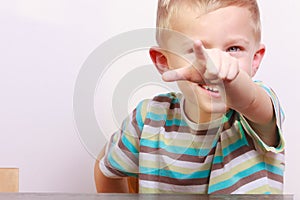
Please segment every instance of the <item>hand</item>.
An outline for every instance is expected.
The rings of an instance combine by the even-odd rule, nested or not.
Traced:
[[[193,47],[195,55],[195,60],[191,66],[181,68],[173,70],[168,71],[163,74],[163,79],[168,82],[182,80],[186,80],[200,84],[206,84],[208,83],[213,84],[217,84],[223,81],[231,81],[235,79],[239,73],[239,68],[237,59],[229,55],[229,53],[222,51],[218,49],[205,49],[200,41],[198,40],[194,42],[194,47]]]

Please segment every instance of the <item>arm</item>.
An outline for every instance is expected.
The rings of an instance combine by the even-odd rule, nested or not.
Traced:
[[[102,151],[100,153],[95,163],[94,170],[94,178],[97,192],[100,193],[128,193],[128,191],[127,178],[109,178],[104,175],[99,168],[99,163],[100,161],[103,157],[105,153],[105,146]]]
[[[278,145],[279,138],[277,132],[277,127],[272,102],[270,98],[266,92],[259,86],[252,81],[248,74],[241,70],[234,80],[227,82],[226,80],[224,83],[225,88],[227,97],[227,103],[229,107],[237,111],[247,118],[248,122],[256,133],[257,133],[266,144],[270,146],[274,146]]]
[[[204,84],[208,83],[218,85],[221,93],[225,91],[226,97],[224,104],[224,108],[232,108],[246,117],[252,127],[266,144],[270,146],[276,146],[278,143],[278,137],[275,117],[272,102],[267,93],[259,86],[253,82],[249,74],[240,69],[238,60],[229,54],[218,49],[204,49],[200,40],[194,43],[194,51],[196,59],[191,66],[170,71],[165,72],[162,78],[166,81],[188,80],[200,84]]]

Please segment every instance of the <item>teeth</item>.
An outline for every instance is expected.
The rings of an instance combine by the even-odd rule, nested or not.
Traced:
[[[218,89],[216,88],[210,87],[206,85],[203,85],[202,87],[207,90],[213,92],[218,92]]]

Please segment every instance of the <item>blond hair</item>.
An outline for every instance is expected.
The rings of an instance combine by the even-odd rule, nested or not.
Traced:
[[[197,11],[202,13],[199,14],[205,14],[216,10],[220,8],[231,6],[235,6],[247,8],[250,11],[254,26],[254,32],[257,42],[260,42],[261,38],[261,29],[260,14],[257,2],[256,0],[158,0],[157,17],[156,25],[157,29],[156,37],[158,44],[160,44],[161,36],[161,31],[164,29],[172,29],[172,21],[179,13],[180,9],[186,7]]]

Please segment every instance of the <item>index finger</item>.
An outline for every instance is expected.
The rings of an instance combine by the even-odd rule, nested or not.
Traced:
[[[200,40],[196,40],[194,43],[193,49],[194,49],[195,54],[196,58],[204,61],[207,59],[207,56],[206,56],[204,48],[202,42]]]
[[[206,71],[211,74],[215,74],[217,73],[217,69],[213,61],[208,55],[205,48],[204,48],[203,44],[200,40],[196,40],[194,43],[194,50],[196,58],[196,62],[197,62],[202,66],[204,65]]]

